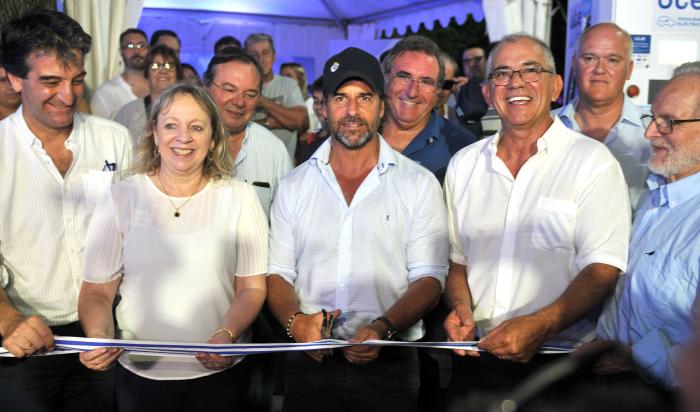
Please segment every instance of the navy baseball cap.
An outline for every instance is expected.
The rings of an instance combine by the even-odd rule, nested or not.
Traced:
[[[384,92],[384,77],[378,61],[374,56],[361,49],[353,47],[349,47],[328,59],[324,66],[323,79],[323,86],[326,94],[333,94],[345,82],[352,79],[359,79],[363,81],[375,92],[381,96]]]

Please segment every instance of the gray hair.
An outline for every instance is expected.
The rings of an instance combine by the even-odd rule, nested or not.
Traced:
[[[508,43],[515,43],[524,40],[532,42],[539,48],[540,48],[545,58],[545,62],[546,68],[552,70],[553,74],[556,74],[556,68],[553,55],[548,45],[536,37],[525,33],[515,33],[503,37],[493,49],[489,55],[487,62],[487,74],[492,72],[493,66],[493,60],[503,46]]]
[[[177,96],[188,95],[192,97],[207,114],[210,118],[212,129],[212,141],[215,147],[206,156],[203,167],[203,176],[216,180],[232,175],[233,161],[229,155],[226,142],[227,135],[216,105],[207,91],[202,87],[189,83],[179,83],[165,90],[154,102],[147,124],[147,132],[138,142],[135,155],[134,165],[130,171],[131,174],[154,174],[161,167],[161,157],[158,153],[154,137],[154,131],[157,125],[159,115],[170,107]]]
[[[419,35],[409,35],[401,40],[391,49],[388,52],[381,63],[382,70],[386,78],[393,68],[394,60],[400,55],[405,52],[419,52],[433,57],[437,60],[439,68],[437,83],[438,87],[441,85],[444,79],[444,67],[443,62],[440,57],[440,49],[435,42],[426,37]]]
[[[244,49],[248,49],[251,44],[267,41],[269,43],[272,50],[275,51],[274,43],[272,37],[265,33],[252,33],[245,39],[244,44]]]
[[[691,62],[687,62],[680,65],[673,70],[672,78],[683,74],[700,73],[700,61],[695,61]]]
[[[582,32],[577,41],[576,56],[578,57],[583,42],[588,35],[595,30],[602,27],[608,27],[616,30],[619,34],[623,36],[627,50],[627,60],[631,60],[631,56],[633,48],[631,35],[626,31],[616,24],[611,22],[602,22],[587,28]]]

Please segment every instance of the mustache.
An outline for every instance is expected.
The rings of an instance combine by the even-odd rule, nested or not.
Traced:
[[[368,122],[359,116],[347,116],[341,120],[340,125],[343,126],[347,125],[351,123],[367,126],[368,126]]]

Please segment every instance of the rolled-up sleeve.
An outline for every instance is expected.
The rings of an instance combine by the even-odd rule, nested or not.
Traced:
[[[592,177],[579,196],[575,233],[575,240],[577,252],[576,265],[579,271],[593,263],[601,263],[613,266],[624,272],[627,266],[628,248],[631,226],[631,211],[627,187],[620,166],[615,162],[611,162],[609,166],[605,168],[598,174]],[[611,212],[611,205],[614,206],[614,213]],[[607,150],[603,147],[599,150]]]
[[[294,238],[293,233],[293,223],[292,219],[294,214],[290,207],[293,203],[293,199],[291,199],[292,189],[287,181],[283,180],[278,187],[272,206],[270,217],[271,224],[269,240],[269,259],[268,270],[269,274],[278,274],[288,282],[293,285],[297,277],[296,264],[296,255]]]
[[[417,200],[412,218],[411,229],[407,245],[407,255],[408,281],[412,282],[427,276],[436,278],[443,287],[448,267],[449,246],[447,224],[446,210],[439,184],[433,176],[428,176],[420,187],[421,191],[417,195]]]

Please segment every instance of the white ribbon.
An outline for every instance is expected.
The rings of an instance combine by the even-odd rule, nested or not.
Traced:
[[[325,350],[359,345],[448,349],[461,349],[475,351],[482,351],[477,346],[478,341],[458,342],[415,342],[371,340],[360,343],[353,343],[343,340],[328,339],[305,343],[252,343],[218,344],[129,340],[54,336],[56,350],[52,352],[39,353],[39,355],[52,354],[62,354],[83,352],[105,347],[116,347],[121,348],[130,353],[135,354],[158,356],[193,356],[199,353],[210,353],[224,356],[247,355],[293,351]],[[555,346],[543,346],[538,353],[545,354],[564,354],[572,351],[573,347]],[[11,357],[14,356],[4,348],[0,348],[0,357]]]

